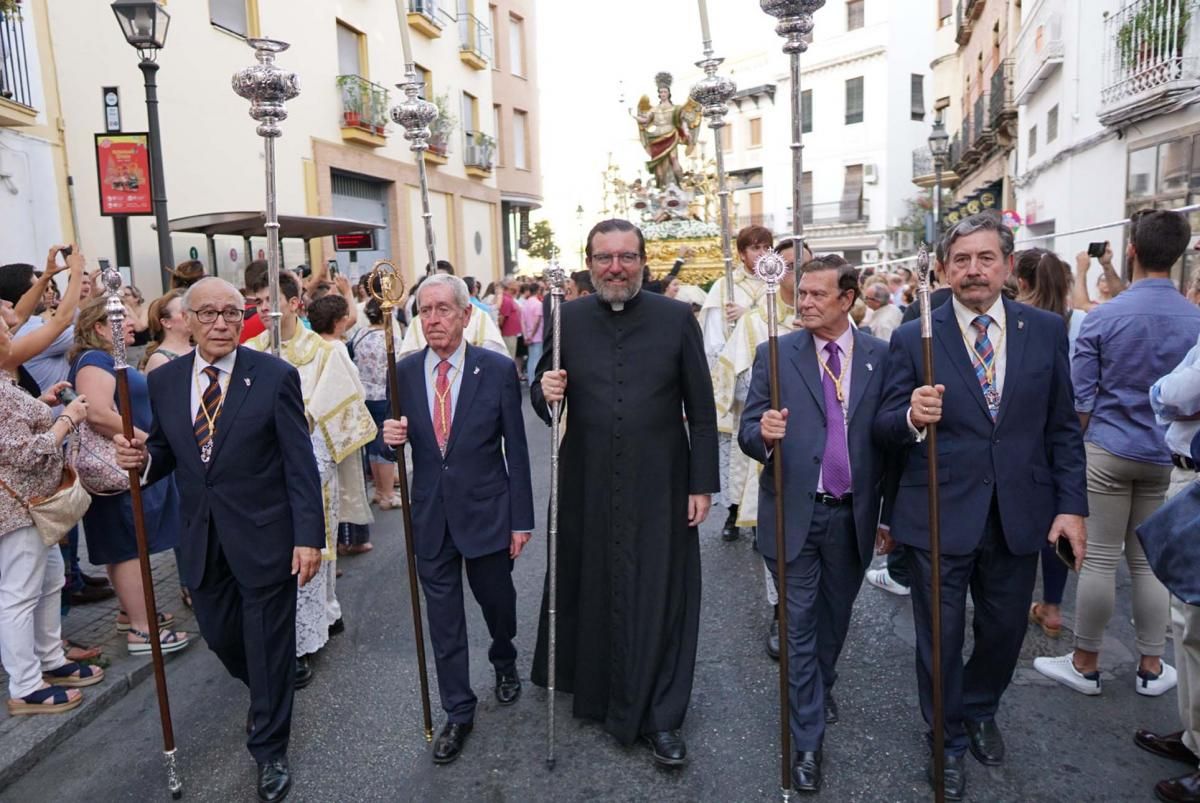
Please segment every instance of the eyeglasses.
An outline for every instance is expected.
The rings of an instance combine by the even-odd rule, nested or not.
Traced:
[[[624,252],[616,254],[608,253],[593,254],[590,260],[599,267],[606,268],[613,264],[614,259],[619,260],[621,267],[631,267],[638,264],[641,259],[641,255],[636,252]]]
[[[202,324],[209,325],[214,323],[218,316],[222,317],[226,323],[233,324],[239,323],[243,320],[245,312],[243,308],[228,307],[218,310],[211,308],[204,308],[199,310],[188,309]]]

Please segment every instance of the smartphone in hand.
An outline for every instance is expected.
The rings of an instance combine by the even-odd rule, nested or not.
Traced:
[[[1096,258],[1098,259],[1103,257],[1108,247],[1108,241],[1104,241],[1102,242],[1094,242],[1089,244],[1087,253],[1089,257]]]
[[[1060,536],[1055,543],[1055,552],[1057,556],[1069,569],[1074,570],[1076,566],[1076,557],[1072,546],[1068,538],[1064,536]]]

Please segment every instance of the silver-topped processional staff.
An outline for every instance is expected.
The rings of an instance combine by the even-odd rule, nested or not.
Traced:
[[[703,114],[712,129],[716,155],[722,253],[724,262],[726,303],[734,303],[733,260],[730,225],[730,196],[721,140],[721,130],[726,124],[724,117],[728,112],[728,103],[737,92],[734,80],[717,74],[717,69],[725,60],[714,55],[708,17],[707,0],[698,0],[701,23],[704,58],[695,64],[704,70],[706,76],[691,89],[690,97],[702,107]],[[722,309],[727,337],[732,327]]]
[[[779,662],[780,741],[781,757],[781,791],[783,800],[790,800],[792,791],[789,686],[789,660],[787,640],[787,616],[786,549],[784,520],[784,482],[782,460],[783,448],[776,448],[772,459],[776,525],[775,533],[777,589],[778,593],[777,620],[783,640],[780,651]],[[777,300],[779,285],[789,268],[784,258],[774,251],[769,251],[755,264],[755,273],[765,284],[766,311],[768,324],[768,357],[770,400],[771,410],[781,410],[779,370]]]
[[[803,128],[800,56],[808,49],[805,38],[814,30],[813,14],[825,4],[825,0],[759,0],[762,10],[779,20],[775,32],[786,40],[782,50],[790,57],[792,161],[792,233],[790,237],[794,243],[795,261],[797,268],[802,264],[804,203],[803,180]]]
[[[395,0],[400,27],[405,71],[404,81],[396,85],[406,94],[404,101],[391,109],[391,119],[403,127],[417,166],[426,248],[428,260],[426,272],[432,275],[436,270],[437,264],[425,153],[431,133],[429,126],[438,116],[437,106],[419,96],[426,84],[418,77],[412,50],[407,17],[407,0]]]
[[[551,410],[550,510],[549,514],[547,547],[548,553],[548,600],[547,609],[548,637],[547,672],[548,740],[546,761],[548,768],[553,769],[555,760],[556,620],[557,582],[557,547],[559,492],[559,454],[562,401],[552,403]],[[561,370],[561,334],[560,309],[564,296],[565,272],[555,258],[544,273],[551,292],[552,371]]]
[[[934,789],[936,803],[944,801],[944,706],[943,699],[940,534],[937,435],[937,424],[927,424],[925,442],[928,467],[929,546],[930,554],[931,660]],[[935,386],[932,344],[931,291],[931,266],[927,247],[922,243],[917,256],[918,290],[923,354],[924,384],[931,387]]]
[[[258,63],[237,72],[232,78],[232,87],[237,94],[251,102],[250,116],[260,123],[255,131],[264,139],[266,195],[265,227],[268,241],[268,274],[270,309],[267,325],[271,341],[271,353],[278,358],[281,344],[279,282],[281,255],[277,202],[275,150],[275,139],[283,134],[278,123],[287,118],[285,103],[299,95],[299,81],[296,73],[283,70],[274,61],[276,54],[286,50],[291,46],[284,42],[267,38],[251,38],[246,41],[254,50]]]
[[[164,657],[157,627],[159,616],[156,602],[144,514],[140,471],[130,469],[128,473],[130,499],[144,599],[149,625],[146,637],[150,644],[162,735],[164,760],[166,765],[168,789],[173,799],[182,798],[182,783],[177,770],[176,751],[165,673]],[[135,437],[128,377],[125,336],[126,309],[120,295],[123,280],[117,268],[111,267],[103,272],[101,279],[106,297],[106,314],[110,327],[118,403],[122,424],[122,435],[131,443]]]

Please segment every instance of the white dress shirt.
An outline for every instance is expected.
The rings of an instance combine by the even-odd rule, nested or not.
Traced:
[[[449,359],[451,367],[447,377],[450,383],[450,421],[453,422],[462,382],[462,376],[465,360],[466,341],[464,339]],[[426,382],[426,391],[430,420],[433,421],[436,401],[436,391],[437,369],[442,360],[431,348],[427,348],[424,363]]]
[[[218,380],[223,399],[227,391],[236,359],[236,349],[228,354],[211,363],[202,357],[198,349],[195,353],[190,395],[191,421],[200,415],[202,394],[209,384],[209,378],[202,372],[210,365],[214,366],[220,371]]]

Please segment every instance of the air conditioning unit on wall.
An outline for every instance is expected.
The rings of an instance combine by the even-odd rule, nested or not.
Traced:
[[[880,259],[880,251],[873,249],[872,249],[862,251],[862,264],[868,264],[878,262]]]
[[[863,165],[863,182],[869,184],[877,184],[879,179],[877,166],[871,162]]]

